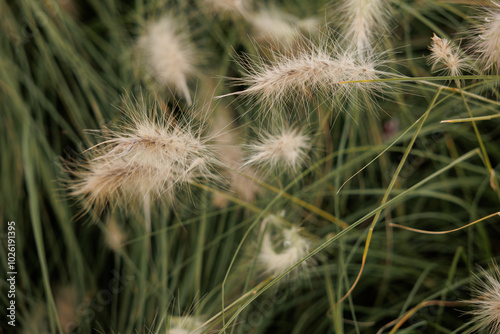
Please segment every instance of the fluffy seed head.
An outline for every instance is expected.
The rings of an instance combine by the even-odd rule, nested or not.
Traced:
[[[381,64],[374,56],[361,59],[354,53],[340,50],[332,51],[312,46],[308,46],[291,55],[276,55],[274,62],[267,62],[261,59],[253,63],[247,70],[246,76],[242,79],[236,79],[237,83],[250,86],[246,89],[229,95],[239,94],[252,96],[270,108],[276,104],[304,102],[318,93],[332,98],[339,93],[341,98],[338,102],[342,103],[344,99],[350,99],[355,101],[357,94],[352,94],[354,89],[368,97],[382,93],[383,89],[388,87],[384,83],[372,81],[391,74],[382,72],[377,69]]]
[[[109,130],[107,139],[87,151],[88,158],[79,168],[70,172],[76,177],[76,181],[71,185],[71,195],[83,198],[86,210],[95,207],[98,213],[106,204],[115,201],[120,202],[139,197],[150,196],[157,198],[164,195],[169,199],[173,199],[175,191],[195,179],[211,177],[209,169],[212,159],[211,151],[206,142],[200,137],[200,133],[188,125],[180,125],[172,116],[156,115],[148,117],[144,110],[142,114],[136,113],[131,118],[131,123],[118,130]]]
[[[351,46],[352,49],[357,51],[358,55],[362,55],[369,53],[373,50],[373,43],[379,34],[387,30],[389,7],[390,2],[387,0],[343,0],[336,6],[339,13],[338,19],[341,26],[344,37]]]
[[[485,330],[489,329],[489,333],[495,334],[500,332],[500,269],[497,264],[493,264],[493,273],[489,273],[482,268],[482,277],[478,276],[475,277],[473,294],[475,298],[466,302],[471,305],[473,309],[467,313],[471,314],[474,318],[474,323],[477,324],[480,329]]]
[[[166,334],[194,334],[203,333],[204,331],[203,325],[202,321],[195,317],[191,316],[184,316],[180,317],[170,317],[169,321],[169,325],[170,329],[167,330]]]
[[[244,16],[247,15],[249,4],[247,0],[203,0],[203,4],[210,12],[229,16],[242,15]]]
[[[290,14],[285,13],[274,7],[262,8],[257,12],[253,14],[248,18],[253,28],[253,34],[257,42],[261,44],[270,44],[279,48],[286,50],[292,47],[302,39],[302,32],[311,34],[318,26],[318,21],[314,18],[304,19],[300,19]]]
[[[297,129],[285,128],[275,135],[268,133],[261,134],[259,141],[247,146],[251,153],[250,157],[246,161],[245,165],[262,165],[272,169],[283,167],[293,170],[295,170],[302,166],[307,156],[308,151],[310,147],[310,139]]]
[[[308,254],[310,246],[310,242],[299,234],[299,228],[294,227],[282,231],[282,237],[279,245],[275,245],[270,232],[266,232],[263,238],[261,249],[258,258],[258,262],[265,272],[274,276],[277,276],[283,273],[298,262]]]
[[[150,24],[145,32],[140,38],[138,44],[144,55],[146,62],[150,69],[151,73],[159,83],[179,90],[184,96],[188,104],[191,105],[191,99],[187,83],[187,78],[195,72],[195,65],[198,59],[196,55],[196,50],[187,33],[172,15],[167,15],[161,19]]]
[[[483,65],[485,70],[498,73],[500,72],[500,4],[492,1],[492,6],[489,8],[484,8],[478,16],[479,23],[474,30],[476,33],[472,40],[472,44],[470,50],[479,55],[479,60]]]
[[[459,76],[462,74],[462,70],[470,68],[470,67],[467,63],[465,58],[461,57],[458,49],[452,45],[450,43],[447,39],[442,39],[435,35],[431,39],[432,41],[430,46],[431,54],[429,57],[429,63],[432,64],[432,70],[434,71],[436,67],[440,65],[445,66],[442,70],[449,74],[453,76]]]

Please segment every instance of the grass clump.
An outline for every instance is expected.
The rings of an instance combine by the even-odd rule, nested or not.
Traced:
[[[497,169],[499,163],[498,4],[487,1],[481,7],[472,2],[355,0],[266,2],[252,1],[32,1],[0,2],[3,33],[0,37],[0,96],[4,113],[0,142],[2,154],[0,212],[3,224],[2,271],[8,273],[9,223],[15,221],[16,249],[16,328],[2,322],[2,328],[30,333],[329,333],[451,333],[496,332],[499,326],[497,249],[500,191]],[[1,295],[1,306],[8,308],[10,297]],[[477,267],[491,265],[493,274]]]

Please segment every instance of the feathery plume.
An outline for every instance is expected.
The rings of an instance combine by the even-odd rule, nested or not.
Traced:
[[[190,106],[192,102],[187,84],[187,78],[195,73],[195,65],[198,59],[196,55],[196,50],[194,46],[191,42],[188,34],[171,14],[149,25],[146,31],[140,38],[138,44],[145,57],[146,62],[150,69],[152,75],[159,83],[179,90],[184,96]]]
[[[253,34],[257,42],[261,44],[269,44],[276,47],[278,49],[289,49],[302,39],[302,30],[307,33],[313,33],[315,27],[318,27],[318,21],[314,18],[304,19],[302,20],[290,14],[285,13],[274,7],[262,8],[257,12],[253,14],[248,18],[253,28]]]
[[[339,14],[338,19],[342,27],[344,38],[351,44],[351,48],[357,51],[358,55],[362,56],[371,53],[373,49],[373,42],[378,34],[382,33],[387,30],[389,7],[389,1],[385,0],[343,0],[337,5]]]
[[[70,172],[78,179],[71,185],[71,195],[83,198],[87,210],[94,206],[99,213],[105,205],[113,200],[120,202],[134,198],[152,195],[155,199],[166,194],[169,199],[173,199],[175,190],[196,179],[211,177],[210,166],[213,161],[211,151],[205,140],[201,139],[201,133],[188,124],[182,126],[171,116],[160,115],[152,109],[153,116],[148,117],[146,112],[140,110],[144,105],[138,105],[136,110],[132,110],[131,123],[116,131],[109,130],[109,138],[87,150],[89,158],[79,169]]]
[[[277,104],[289,102],[305,102],[306,98],[318,93],[332,97],[336,94],[340,94],[345,99],[353,98],[352,90],[355,89],[362,94],[366,94],[369,98],[373,95],[381,94],[387,85],[381,82],[372,81],[391,74],[376,69],[383,64],[373,56],[361,59],[357,57],[355,53],[339,50],[329,51],[325,48],[321,48],[311,45],[292,55],[277,54],[272,64],[260,59],[247,69],[246,77],[239,79],[235,79],[236,83],[250,86],[245,90],[220,96],[221,97],[240,94],[252,96],[270,108]]]
[[[474,282],[474,299],[465,302],[469,304],[474,308],[469,312],[474,318],[474,323],[478,325],[478,329],[487,330],[489,327],[489,333],[495,334],[500,332],[500,269],[496,263],[492,264],[493,273],[491,274],[481,268],[482,277],[476,275]]]
[[[472,39],[472,45],[470,48],[473,52],[479,55],[479,60],[483,65],[485,70],[498,73],[500,72],[500,4],[492,1],[492,8],[483,8],[478,18],[482,23],[477,25],[474,29],[475,35]]]
[[[246,16],[248,11],[249,4],[248,0],[203,0],[202,3],[210,12],[224,15],[233,16],[237,15]]]
[[[445,67],[441,69],[448,74],[454,76],[459,76],[462,74],[462,70],[470,68],[465,58],[461,57],[459,50],[455,47],[446,39],[442,39],[435,34],[431,39],[432,41],[430,47],[431,53],[428,59],[430,64],[432,64],[432,70],[434,71],[436,67],[440,64]]]
[[[251,154],[244,165],[264,165],[271,169],[275,169],[279,167],[284,167],[292,170],[296,170],[303,165],[310,147],[310,139],[297,129],[289,128],[283,128],[279,133],[274,135],[269,133],[260,134],[258,142],[248,145],[247,146]]]
[[[204,332],[205,328],[203,326],[203,322],[197,318],[192,316],[182,316],[180,317],[170,317],[169,322],[170,329],[167,330],[167,334],[195,334]]]
[[[310,242],[299,234],[299,228],[293,227],[288,229],[282,230],[282,241],[278,247],[275,247],[271,235],[269,231],[264,234],[260,251],[258,258],[258,262],[265,272],[274,276],[277,276],[283,273],[307,255],[310,247]]]

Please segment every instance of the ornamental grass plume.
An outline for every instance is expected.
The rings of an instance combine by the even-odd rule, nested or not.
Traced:
[[[368,98],[381,94],[388,87],[384,82],[374,81],[391,74],[378,69],[385,63],[378,60],[375,55],[361,59],[354,53],[339,49],[328,51],[330,43],[324,43],[325,47],[318,47],[310,44],[294,54],[276,54],[273,62],[267,62],[261,58],[253,61],[243,59],[242,62],[251,62],[246,71],[246,76],[241,79],[234,79],[237,85],[248,85],[249,87],[244,90],[220,96],[238,95],[251,96],[258,102],[265,104],[270,110],[275,105],[280,105],[289,102],[295,104],[309,100],[313,96],[319,94],[332,99],[340,94],[340,104],[344,104],[345,100],[357,101],[359,95],[364,95]]]
[[[183,316],[179,317],[169,317],[169,329],[165,332],[168,334],[193,334],[204,333],[206,329],[204,328],[203,323],[198,317],[190,316]]]
[[[274,46],[278,49],[287,50],[291,48],[303,39],[303,32],[311,34],[319,27],[318,21],[314,18],[304,19],[300,19],[290,14],[284,12],[273,6],[266,8],[262,8],[249,16],[249,21],[252,26],[253,36],[259,44],[268,44]]]
[[[301,167],[304,163],[306,159],[311,146],[309,137],[303,134],[301,130],[288,127],[283,127],[278,133],[274,134],[267,132],[259,133],[259,138],[255,143],[247,145],[250,155],[247,159],[244,165],[255,165],[264,167],[273,170],[280,168],[285,168],[294,171]]]
[[[428,59],[430,64],[432,64],[432,69],[433,71],[439,66],[443,67],[439,70],[446,72],[444,73],[454,76],[460,76],[463,70],[472,68],[467,64],[467,59],[461,56],[459,50],[455,47],[446,39],[442,39],[435,34],[431,39],[432,40],[431,44],[429,48],[431,53]]]
[[[86,211],[93,207],[99,212],[109,203],[129,202],[130,200],[152,196],[156,198],[165,197],[169,200],[173,200],[176,191],[195,179],[211,177],[210,167],[213,160],[211,149],[205,140],[201,138],[201,128],[196,129],[191,123],[183,124],[179,122],[165,110],[158,112],[155,106],[148,111],[143,100],[142,104],[128,105],[131,110],[130,123],[116,130],[108,130],[107,139],[87,150],[87,160],[75,170],[69,170],[77,179],[70,185],[71,195],[82,198]]]
[[[193,104],[187,84],[187,78],[195,73],[195,67],[198,61],[197,51],[188,34],[182,27],[183,27],[172,14],[168,14],[159,20],[150,24],[143,35],[139,39],[138,44],[153,77],[161,84],[177,90],[181,92],[189,105]]]
[[[480,23],[475,27],[473,29],[474,34],[470,48],[472,52],[478,55],[480,64],[483,66],[485,71],[500,73],[500,4],[493,1],[491,1],[491,7],[484,7],[477,17]]]
[[[258,258],[258,263],[264,272],[273,276],[279,276],[296,264],[307,255],[311,246],[310,242],[300,234],[300,229],[294,226],[290,228],[279,227],[280,235],[273,239],[272,233],[268,231],[264,234],[260,251]]]
[[[343,0],[336,5],[337,19],[341,27],[341,31],[344,38],[350,46],[349,49],[355,50],[359,56],[363,57],[372,53],[374,41],[383,33],[387,31],[387,26],[389,14],[389,6],[390,2],[386,0]]]
[[[250,4],[248,0],[202,0],[201,2],[202,6],[212,13],[217,14],[234,17],[235,16],[242,16],[244,17],[248,15],[248,11]]]
[[[474,299],[466,301],[473,309],[467,313],[473,316],[473,322],[476,326],[478,330],[483,330],[485,331],[489,329],[489,333],[494,334],[500,333],[500,269],[496,263],[493,263],[491,267],[492,269],[492,274],[481,268],[481,275],[475,275],[474,280],[473,291]]]

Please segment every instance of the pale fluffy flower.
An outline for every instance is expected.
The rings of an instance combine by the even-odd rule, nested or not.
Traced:
[[[200,133],[187,124],[181,125],[171,116],[153,114],[148,117],[145,111],[132,110],[133,115],[129,124],[116,131],[108,130],[108,139],[87,150],[88,158],[78,169],[71,171],[77,180],[70,186],[72,196],[83,197],[86,209],[94,206],[98,212],[106,204],[115,200],[120,201],[138,197],[151,196],[157,198],[164,195],[172,200],[175,191],[195,179],[211,177],[209,167],[213,159],[208,144],[200,137]],[[139,110],[146,107],[139,105]]]
[[[474,32],[476,33],[472,40],[472,44],[470,50],[479,55],[479,60],[483,65],[485,70],[500,73],[500,4],[492,1],[492,6],[489,8],[484,8],[477,18],[480,23],[475,27]]]
[[[366,52],[370,52],[373,48],[373,43],[376,38],[380,38],[380,34],[387,30],[388,17],[390,2],[387,0],[343,0],[337,5],[338,21],[341,26],[344,37],[351,45],[353,49],[357,51],[358,55],[364,56]]]
[[[381,63],[374,57],[358,58],[355,53],[340,50],[330,51],[325,48],[309,46],[291,55],[276,55],[274,61],[269,62],[259,59],[250,66],[245,77],[235,81],[240,84],[250,86],[245,90],[221,96],[235,95],[239,94],[252,96],[270,108],[277,104],[289,102],[302,102],[318,93],[325,95],[332,98],[338,93],[343,98],[356,100],[356,94],[352,94],[353,89],[368,96],[380,94],[388,86],[383,83],[374,81],[390,74],[377,70]]]
[[[276,246],[273,242],[270,232],[266,232],[263,237],[261,248],[258,257],[258,263],[266,273],[275,276],[282,274],[302,259],[308,254],[311,245],[309,241],[300,235],[298,228],[293,227],[282,231],[282,242]]]
[[[300,30],[294,23],[290,16],[280,11],[274,7],[268,9],[263,8],[255,14],[251,15],[250,19],[253,29],[253,34],[256,40],[260,43],[272,44],[280,47],[287,48],[291,47],[297,40],[300,36]],[[298,17],[293,19],[298,21]]]
[[[146,32],[139,38],[139,46],[143,53],[152,75],[159,83],[178,90],[183,94],[188,104],[191,105],[191,99],[187,83],[187,78],[195,72],[195,66],[197,62],[196,50],[194,46],[190,41],[188,33],[182,29],[182,25],[171,15],[167,15],[161,19],[148,25]]]
[[[434,34],[430,48],[431,54],[429,57],[429,61],[432,65],[432,70],[435,70],[436,67],[440,65],[442,66],[444,71],[449,74],[453,76],[461,76],[463,69],[469,69],[470,67],[467,63],[467,59],[461,56],[459,50],[455,47],[446,39],[442,39]]]
[[[202,0],[202,4],[211,12],[219,14],[232,16],[243,15],[243,16],[247,15],[249,4],[249,0]]]
[[[293,170],[295,170],[302,166],[307,156],[310,146],[310,139],[297,129],[288,128],[284,128],[276,134],[265,133],[261,134],[258,141],[247,146],[251,153],[244,165],[262,165],[272,169],[283,167]]]
[[[194,334],[203,333],[205,329],[203,326],[203,322],[198,318],[193,316],[184,316],[180,317],[170,317],[169,321],[169,325],[170,329],[167,330],[166,334]]]
[[[319,20],[313,17],[301,19],[291,14],[286,13],[275,7],[273,6],[267,8],[262,7],[256,12],[248,16],[253,29],[253,36],[258,43],[271,45],[276,49],[287,50],[295,46],[299,42],[303,40],[304,35],[313,35],[319,31]]]
[[[495,334],[500,332],[500,268],[495,264],[493,264],[493,273],[489,273],[481,268],[482,276],[475,276],[474,287],[473,293],[475,298],[466,302],[473,308],[473,309],[467,313],[472,314],[475,323],[483,330],[489,329],[489,333]]]

